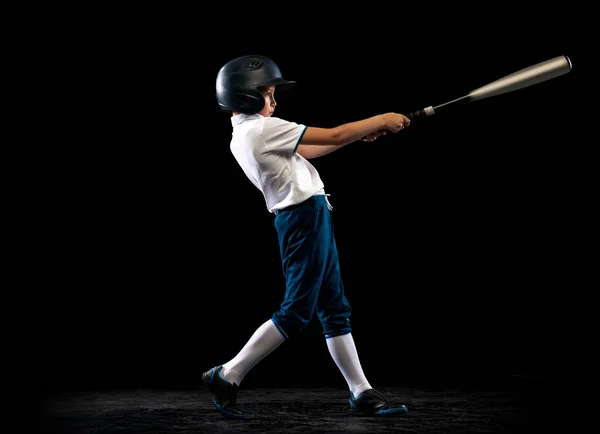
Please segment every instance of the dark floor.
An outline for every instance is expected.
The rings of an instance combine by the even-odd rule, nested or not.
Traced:
[[[252,418],[245,421],[232,421],[224,419],[214,408],[209,393],[201,388],[197,390],[127,390],[47,394],[40,402],[40,413],[37,418],[40,433],[59,433],[64,434],[87,433],[259,433],[314,432],[335,433],[346,432],[363,433],[405,432],[412,433],[523,433],[542,432],[542,416],[535,385],[525,384],[517,387],[497,389],[421,388],[379,387],[392,401],[406,404],[410,411],[407,415],[390,418],[359,417],[351,414],[348,407],[346,391],[334,388],[310,387],[241,389],[238,398],[239,407],[251,414]]]

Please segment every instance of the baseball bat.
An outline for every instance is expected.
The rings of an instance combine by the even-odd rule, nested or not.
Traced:
[[[464,104],[503,94],[544,82],[556,77],[561,76],[569,72],[572,68],[571,60],[567,56],[562,55],[517,71],[476,89],[461,97],[436,106],[431,106],[412,112],[406,116],[412,121],[419,120],[445,110]]]

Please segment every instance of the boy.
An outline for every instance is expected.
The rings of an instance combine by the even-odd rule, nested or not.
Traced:
[[[257,329],[251,338],[233,359],[204,373],[202,377],[211,393],[217,410],[226,418],[241,419],[245,415],[236,407],[237,391],[245,375],[260,361],[286,340],[306,327],[315,312],[321,322],[330,354],[347,382],[350,391],[349,406],[366,415],[386,415],[407,413],[405,405],[392,407],[384,396],[370,385],[363,372],[351,333],[350,306],[344,292],[330,212],[332,208],[328,200],[319,173],[308,160],[328,154],[358,140],[372,141],[389,131],[395,133],[410,125],[410,120],[402,114],[387,113],[332,128],[309,127],[272,116],[276,106],[275,93],[289,89],[295,82],[284,79],[277,65],[269,57],[253,55],[239,57],[226,63],[218,73],[216,85],[218,103],[223,111],[231,113],[233,131],[230,148],[236,160],[248,178],[262,193],[268,210],[275,215],[274,224],[278,235],[282,265],[286,283],[286,293],[278,311]]]

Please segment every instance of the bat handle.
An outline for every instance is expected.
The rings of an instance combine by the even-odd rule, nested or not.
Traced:
[[[417,110],[408,114],[407,116],[411,121],[420,120],[426,117],[434,114],[435,112],[432,106],[423,109]]]

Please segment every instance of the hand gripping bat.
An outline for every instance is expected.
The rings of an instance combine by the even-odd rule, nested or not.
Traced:
[[[544,82],[553,78],[561,76],[567,73],[572,69],[572,65],[571,61],[568,57],[563,55],[551,59],[520,70],[476,89],[461,97],[436,106],[430,106],[420,110],[414,111],[406,116],[412,121],[418,120],[453,107],[467,103],[503,94],[527,87]]]

